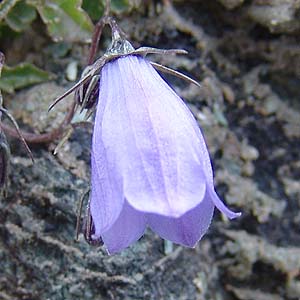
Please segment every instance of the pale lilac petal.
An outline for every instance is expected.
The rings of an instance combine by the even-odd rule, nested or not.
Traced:
[[[139,239],[143,234],[145,230],[146,226],[146,218],[144,214],[134,209],[125,201],[124,204],[123,209],[117,220],[110,229],[102,234],[102,238],[109,254],[113,254],[119,252],[133,243]]]
[[[173,96],[178,98],[176,109],[178,113],[180,111],[182,112],[178,115],[182,123],[187,123],[191,124],[197,137],[195,139],[193,142],[198,152],[197,152],[202,164],[202,171],[204,172],[208,186],[207,188],[210,194],[211,199],[219,210],[231,219],[241,216],[240,212],[236,213],[228,209],[220,199],[216,193],[214,187],[212,166],[209,154],[205,140],[203,136],[200,128],[185,103],[177,95],[173,89],[163,80],[159,81],[160,76],[154,68],[148,68],[152,74],[153,81],[149,82],[148,87],[152,89],[162,89],[164,88],[169,90],[169,92],[173,94]],[[172,106],[173,97],[165,98],[165,102],[168,102],[167,105]],[[155,85],[150,86],[150,83],[154,83]],[[159,105],[159,103],[156,104]]]
[[[151,229],[161,236],[163,238],[171,241],[175,243],[190,247],[194,247],[206,232],[211,222],[213,214],[214,209],[214,205],[210,198],[208,194],[206,193],[205,197],[199,205],[182,216],[178,218],[173,218],[156,215],[148,215],[148,223]]]
[[[122,180],[121,175],[115,172],[115,164],[104,145],[102,139],[103,130],[102,125],[103,114],[109,100],[114,100],[111,96],[111,91],[113,88],[113,81],[108,80],[106,72],[102,72],[102,79],[100,85],[99,105],[97,107],[93,136],[91,159],[91,198],[90,205],[91,213],[95,227],[95,235],[98,239],[103,231],[108,230],[117,219],[123,207],[124,200],[124,196],[122,188]]]
[[[199,149],[199,138],[191,121],[195,122],[188,110],[182,107],[182,101],[167,85],[159,76],[153,76],[153,67],[141,57],[127,56],[107,64],[102,71],[101,83],[107,78],[114,82],[114,86],[107,100],[102,119],[102,137],[105,148],[109,154],[109,161],[113,161],[115,169],[111,172],[122,176],[124,193],[127,200],[135,209],[145,212],[155,213],[167,216],[178,217],[195,207],[201,202],[204,196],[206,182],[205,165]],[[206,147],[204,143],[201,147]]]
[[[149,70],[153,79],[151,82],[152,84],[151,89],[167,89],[172,96],[164,98],[165,105],[174,106],[174,101],[173,96],[177,98],[176,105],[176,109],[177,115],[181,118],[179,122],[183,123],[190,124],[193,129],[190,133],[194,140],[193,139],[194,146],[201,161],[201,163],[209,184],[213,187],[213,174],[211,162],[209,154],[205,140],[200,128],[197,123],[193,115],[184,102],[168,84],[163,80],[158,79],[162,79],[154,68],[149,68]],[[159,105],[160,99],[158,99],[157,105]],[[191,128],[188,129],[191,130]]]
[[[221,200],[216,193],[214,189],[210,189],[210,191],[209,191],[211,199],[216,207],[224,214],[230,219],[233,219],[241,216],[241,212],[238,212],[236,213],[227,208]]]
[[[124,200],[123,194],[121,188],[121,184],[118,182],[116,177],[112,177],[112,175],[109,170],[109,167],[106,160],[106,156],[102,148],[98,147],[97,152],[92,155],[91,162],[92,173],[91,178],[91,196],[90,207],[91,213],[95,227],[95,236],[99,238],[103,231],[106,231],[115,222],[119,215],[121,211],[123,206]]]

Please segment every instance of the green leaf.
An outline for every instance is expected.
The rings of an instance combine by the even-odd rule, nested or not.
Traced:
[[[38,68],[30,63],[22,63],[13,67],[4,66],[2,72],[2,76],[0,79],[0,89],[4,91],[9,93],[13,93],[17,89],[29,86],[30,85],[47,81],[54,78],[54,75]]]
[[[0,39],[6,37],[4,38],[9,38],[11,39],[17,36],[18,34],[17,32],[13,31],[10,27],[3,23],[0,23]]]
[[[88,13],[92,20],[97,21],[100,19],[104,12],[105,4],[105,0],[97,0],[93,1],[89,0],[83,0],[83,2],[82,6],[87,13]],[[130,9],[129,1],[127,0],[112,0],[111,3],[111,11],[117,14],[121,13]]]
[[[28,0],[27,2],[31,4],[36,7],[42,19],[46,25],[49,33],[54,41],[60,41],[62,40],[70,42],[86,42],[90,41],[93,28],[93,25],[88,15],[81,7],[81,0],[50,0],[46,1],[42,0]]]
[[[0,21],[1,21],[6,17],[9,12],[17,2],[19,0],[2,0],[0,3]]]
[[[87,12],[93,21],[97,21],[100,19],[104,12],[104,1],[100,0],[90,1],[92,0],[83,0],[83,4],[82,5],[83,9]]]
[[[111,10],[116,13],[121,13],[125,11],[129,10],[130,7],[129,2],[128,0],[112,0],[111,5]]]
[[[25,30],[28,26],[36,17],[36,11],[33,6],[28,5],[23,1],[21,1],[16,4],[10,11],[7,15],[6,17],[6,21],[7,25],[15,31],[19,32]]]

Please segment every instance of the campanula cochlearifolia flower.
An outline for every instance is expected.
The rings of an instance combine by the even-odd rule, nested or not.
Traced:
[[[95,230],[93,237],[96,239],[101,237],[109,253],[117,253],[140,238],[148,226],[163,238],[184,246],[193,247],[206,232],[211,222],[215,206],[230,219],[237,217],[240,213],[235,213],[228,209],[219,198],[214,189],[212,167],[205,141],[193,116],[182,100],[160,76],[147,60],[138,55],[128,55],[109,62],[101,69],[99,92],[93,135],[91,161],[91,189],[90,208]]]

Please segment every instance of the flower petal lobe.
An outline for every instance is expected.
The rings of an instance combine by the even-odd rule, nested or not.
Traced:
[[[102,121],[103,132],[102,137],[105,148],[109,150],[111,158],[115,163],[115,172],[122,176],[125,198],[135,209],[145,212],[155,213],[167,216],[178,217],[197,206],[202,201],[205,192],[206,178],[202,156],[199,146],[198,136],[193,126],[196,122],[187,109],[183,109],[182,100],[174,93],[157,73],[153,77],[153,67],[141,57],[126,56],[108,64],[104,67],[102,73],[107,72],[109,78],[114,78],[114,87],[107,102]]]
[[[125,200],[124,204],[123,209],[117,220],[110,229],[102,234],[102,238],[109,254],[113,254],[119,252],[133,243],[139,239],[143,234],[145,230],[146,224],[146,219],[145,215],[133,209]]]
[[[207,231],[212,219],[214,209],[214,205],[207,194],[206,195],[202,202],[196,207],[182,216],[178,218],[174,218],[166,217],[161,216],[152,214],[148,216],[148,220],[150,228],[162,237],[175,243],[183,245],[189,247],[194,247],[195,245],[202,237]]]

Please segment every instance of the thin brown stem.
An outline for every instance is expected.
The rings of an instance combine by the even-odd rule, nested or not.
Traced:
[[[93,34],[89,57],[88,61],[88,65],[90,65],[94,62],[96,53],[102,32],[105,25],[104,21],[103,23],[103,18],[101,18],[97,23],[95,26],[94,32]]]
[[[11,121],[14,126],[17,136],[21,141],[26,149],[32,161],[33,163],[34,161],[34,159],[32,153],[25,140],[23,136],[20,131],[19,127],[17,123],[11,114],[5,109],[1,107],[0,108],[0,112],[1,112]]]
[[[65,118],[61,124],[50,132],[48,133],[40,134],[30,133],[22,130],[18,130],[23,137],[25,141],[29,143],[36,144],[49,143],[58,138],[62,135],[64,129],[71,121],[73,117],[76,104],[75,101],[70,108]],[[6,124],[1,123],[0,125],[4,132],[9,135],[18,138],[19,136],[17,130]]]
[[[37,134],[31,133],[21,130],[20,131],[26,142],[35,144],[44,143],[48,143],[52,141],[58,136],[58,132],[57,129],[54,129],[54,130],[48,133],[41,134]],[[2,122],[1,127],[5,133],[13,137],[18,138],[18,135],[15,129],[8,125],[3,123]]]
[[[110,0],[106,0],[106,4],[103,16],[100,19],[95,26],[93,34],[92,40],[89,57],[88,61],[88,65],[90,65],[94,62],[96,53],[99,43],[102,33],[104,27],[109,21],[108,22],[110,12],[111,2]]]

